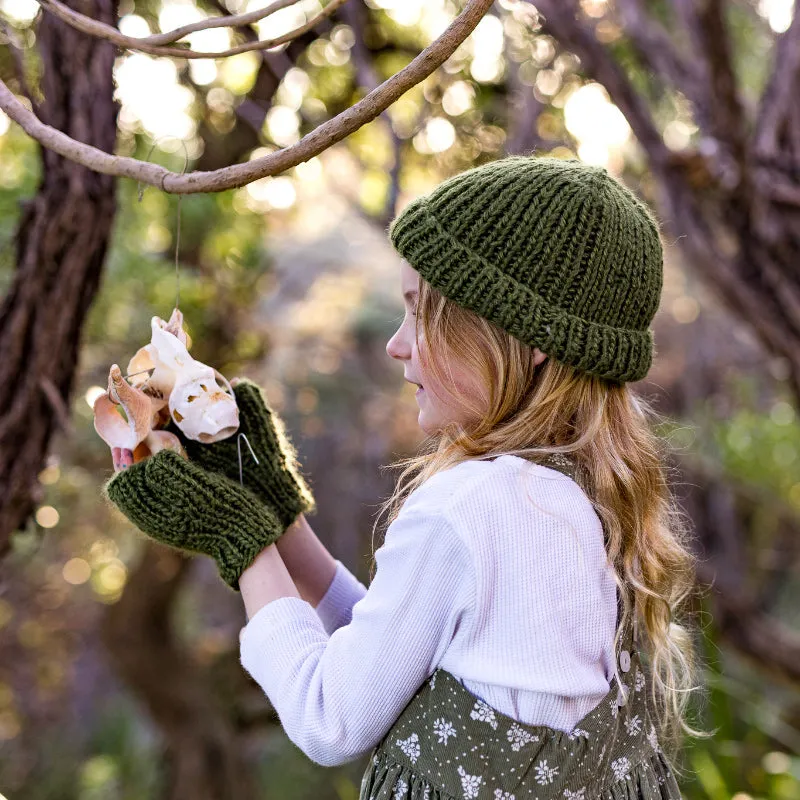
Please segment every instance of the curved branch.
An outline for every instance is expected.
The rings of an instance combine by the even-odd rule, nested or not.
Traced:
[[[320,126],[293,145],[253,161],[208,172],[179,174],[157,165],[122,156],[115,156],[75,140],[56,129],[43,123],[17,99],[4,83],[0,80],[0,107],[33,138],[52,151],[99,173],[131,178],[173,193],[217,192],[240,187],[260,178],[280,173],[315,156],[346,137],[376,117],[410,88],[426,78],[452,55],[474,29],[491,6],[494,0],[469,0],[464,9],[439,38],[414,58],[410,64],[372,91],[356,104]]]
[[[760,156],[776,157],[779,150],[780,128],[785,119],[787,111],[796,102],[797,80],[800,73],[800,0],[795,0],[793,18],[789,28],[777,37],[771,76],[762,94],[758,110],[755,115],[755,129],[752,141],[753,151]]]
[[[173,43],[194,32],[221,27],[234,27],[253,24],[281,10],[295,4],[300,0],[277,0],[264,8],[236,15],[226,14],[220,16],[197,21],[170,31],[135,39],[135,41],[153,45],[165,45]],[[68,10],[71,14],[79,17],[83,16],[56,0],[38,0],[43,5],[51,4]],[[112,26],[105,26],[117,31]],[[83,17],[94,22],[91,18]]]
[[[166,33],[140,38],[125,35],[113,26],[100,22],[73,10],[58,0],[39,0],[41,6],[67,24],[86,34],[111,42],[123,48],[153,55],[192,59],[225,58],[245,52],[270,49],[293,40],[312,29],[322,20],[328,17],[347,0],[331,0],[321,12],[303,25],[274,39],[243,43],[227,50],[214,52],[195,51],[189,48],[161,46],[153,44],[153,40],[175,41],[193,30],[202,30],[214,27],[225,27],[239,25],[246,18],[258,20],[277,10],[294,4],[298,0],[281,0],[273,6],[253,12],[235,16],[216,18],[191,24]],[[227,19],[227,23],[220,22]]]

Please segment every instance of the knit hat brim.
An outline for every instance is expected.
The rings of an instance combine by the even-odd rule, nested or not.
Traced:
[[[393,247],[423,278],[448,298],[494,323],[511,335],[558,361],[590,374],[618,382],[636,381],[645,377],[651,367],[655,346],[652,331],[614,327],[578,317],[555,305],[548,303],[531,289],[507,274],[459,241],[443,228],[427,206],[426,197],[420,197],[409,204],[391,225],[389,235]]]

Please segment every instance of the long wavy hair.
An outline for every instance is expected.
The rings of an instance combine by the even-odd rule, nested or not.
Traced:
[[[624,611],[614,639],[616,652],[624,626],[634,613],[642,666],[650,676],[650,699],[663,752],[679,774],[675,763],[684,733],[703,738],[714,734],[691,727],[685,713],[699,668],[690,628],[680,618],[695,586],[695,557],[689,547],[690,529],[687,515],[681,510],[668,487],[667,445],[650,427],[650,422],[662,421],[653,408],[627,385],[584,373],[548,358],[536,366],[533,349],[475,313],[456,304],[419,276],[415,328],[418,347],[421,324],[424,342],[419,354],[425,368],[442,384],[454,385],[449,368],[456,361],[481,378],[487,397],[458,396],[470,423],[452,422],[424,439],[416,455],[398,460],[384,468],[401,470],[393,493],[380,504],[373,531],[373,558],[371,571],[374,575],[374,533],[381,515],[387,515],[386,528],[394,520],[410,493],[434,474],[467,460],[513,454],[525,458],[552,453],[565,453],[577,466],[576,480],[587,495],[604,526],[608,558],[613,567]]]

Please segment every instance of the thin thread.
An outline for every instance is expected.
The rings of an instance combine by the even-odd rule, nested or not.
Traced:
[[[128,378],[145,373],[145,372],[149,372],[156,368],[152,367],[154,368],[148,368],[135,373],[132,373],[125,376],[122,377],[127,380]]]
[[[243,475],[241,449],[241,438],[244,437],[248,447],[257,465],[259,462],[247,437],[243,432],[240,432],[237,437],[237,445],[239,469],[240,483],[243,487]]]
[[[176,292],[175,308],[179,310],[180,286],[180,278],[178,256],[179,258],[180,234],[181,210],[181,203],[183,195],[179,193],[178,198],[176,212],[176,238],[175,254]],[[181,175],[185,173],[188,167],[189,159],[188,149],[184,140],[180,140],[185,152],[185,160]],[[147,155],[144,160],[148,161],[158,140],[169,135],[165,135],[156,138],[153,142]],[[138,202],[142,201],[144,190],[139,180],[137,183],[137,190]],[[161,187],[164,191],[164,182],[166,175],[162,177]]]

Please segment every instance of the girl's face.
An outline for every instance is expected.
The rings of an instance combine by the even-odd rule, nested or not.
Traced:
[[[482,400],[481,407],[488,406],[488,390],[480,385],[480,381],[457,363],[440,365],[445,375],[452,374],[453,382],[445,385],[435,380],[428,367],[431,355],[427,349],[421,321],[419,327],[419,346],[415,340],[416,309],[418,300],[417,290],[419,275],[406,261],[401,260],[401,286],[405,307],[405,314],[402,324],[386,345],[386,351],[389,356],[402,362],[404,367],[404,376],[407,381],[423,386],[415,393],[420,411],[418,421],[421,428],[429,435],[434,434],[449,422],[458,421],[465,425],[468,421],[468,412],[457,403],[457,397],[468,395]]]
[[[439,365],[443,374],[452,376],[452,381],[444,385],[435,379],[428,366],[432,356],[427,348],[422,324],[419,325],[419,345],[415,339],[415,330],[419,274],[404,258],[401,262],[401,287],[405,308],[405,316],[400,327],[387,343],[386,350],[389,356],[403,363],[405,380],[423,386],[416,394],[419,411],[418,423],[426,434],[431,435],[442,429],[446,423],[456,421],[468,428],[470,411],[457,402],[459,397],[471,397],[477,401],[479,408],[489,408],[489,391],[479,378],[458,362]],[[533,348],[534,364],[539,365],[548,357],[537,348]]]

